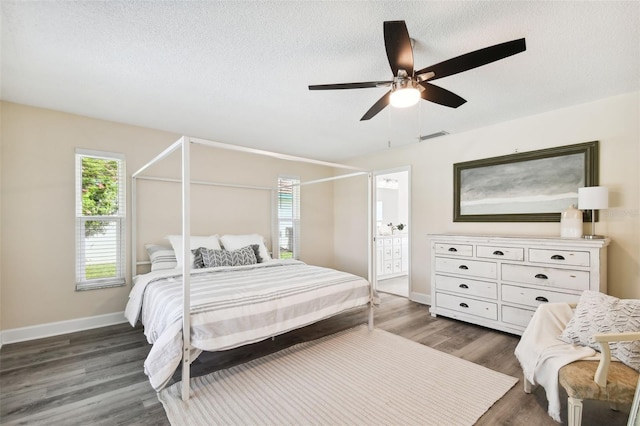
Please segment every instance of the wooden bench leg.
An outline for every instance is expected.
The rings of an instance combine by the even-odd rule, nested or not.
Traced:
[[[568,400],[567,413],[568,411],[568,426],[580,426],[582,417],[582,406],[583,408],[582,400],[580,399],[569,397]]]

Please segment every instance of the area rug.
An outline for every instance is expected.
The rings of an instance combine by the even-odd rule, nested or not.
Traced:
[[[369,331],[365,325],[313,341],[299,344],[270,355],[228,369],[191,379],[191,398],[185,402],[180,399],[180,382],[164,389],[158,395],[172,425],[340,425],[344,424],[381,425],[472,425],[519,380],[379,329]]]

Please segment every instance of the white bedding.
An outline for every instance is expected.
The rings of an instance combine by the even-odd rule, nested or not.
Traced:
[[[331,269],[308,265],[298,261],[273,261],[248,266],[199,269],[191,272],[191,345],[198,349],[190,356],[193,361],[202,350],[213,351],[225,350],[262,340],[318,321],[348,309],[367,304],[370,300],[369,282],[361,277]],[[153,346],[145,362],[145,372],[156,390],[163,389],[182,360],[182,281],[181,270],[158,270],[137,277],[125,311],[126,318],[134,326],[140,317],[148,340]]]

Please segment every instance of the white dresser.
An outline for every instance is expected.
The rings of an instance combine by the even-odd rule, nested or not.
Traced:
[[[538,305],[547,302],[577,302],[583,290],[607,291],[606,272],[608,239],[595,240],[577,239],[482,236],[474,235],[430,234],[428,238],[431,251],[431,316],[441,315],[521,335]]]
[[[377,275],[378,279],[382,279],[408,274],[408,238],[407,234],[397,234],[390,236],[376,236],[377,268]]]

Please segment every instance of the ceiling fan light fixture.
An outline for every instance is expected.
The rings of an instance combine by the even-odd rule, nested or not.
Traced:
[[[404,80],[394,84],[394,87],[390,96],[390,104],[395,107],[400,108],[405,108],[417,104],[420,99],[420,92],[413,80]]]

